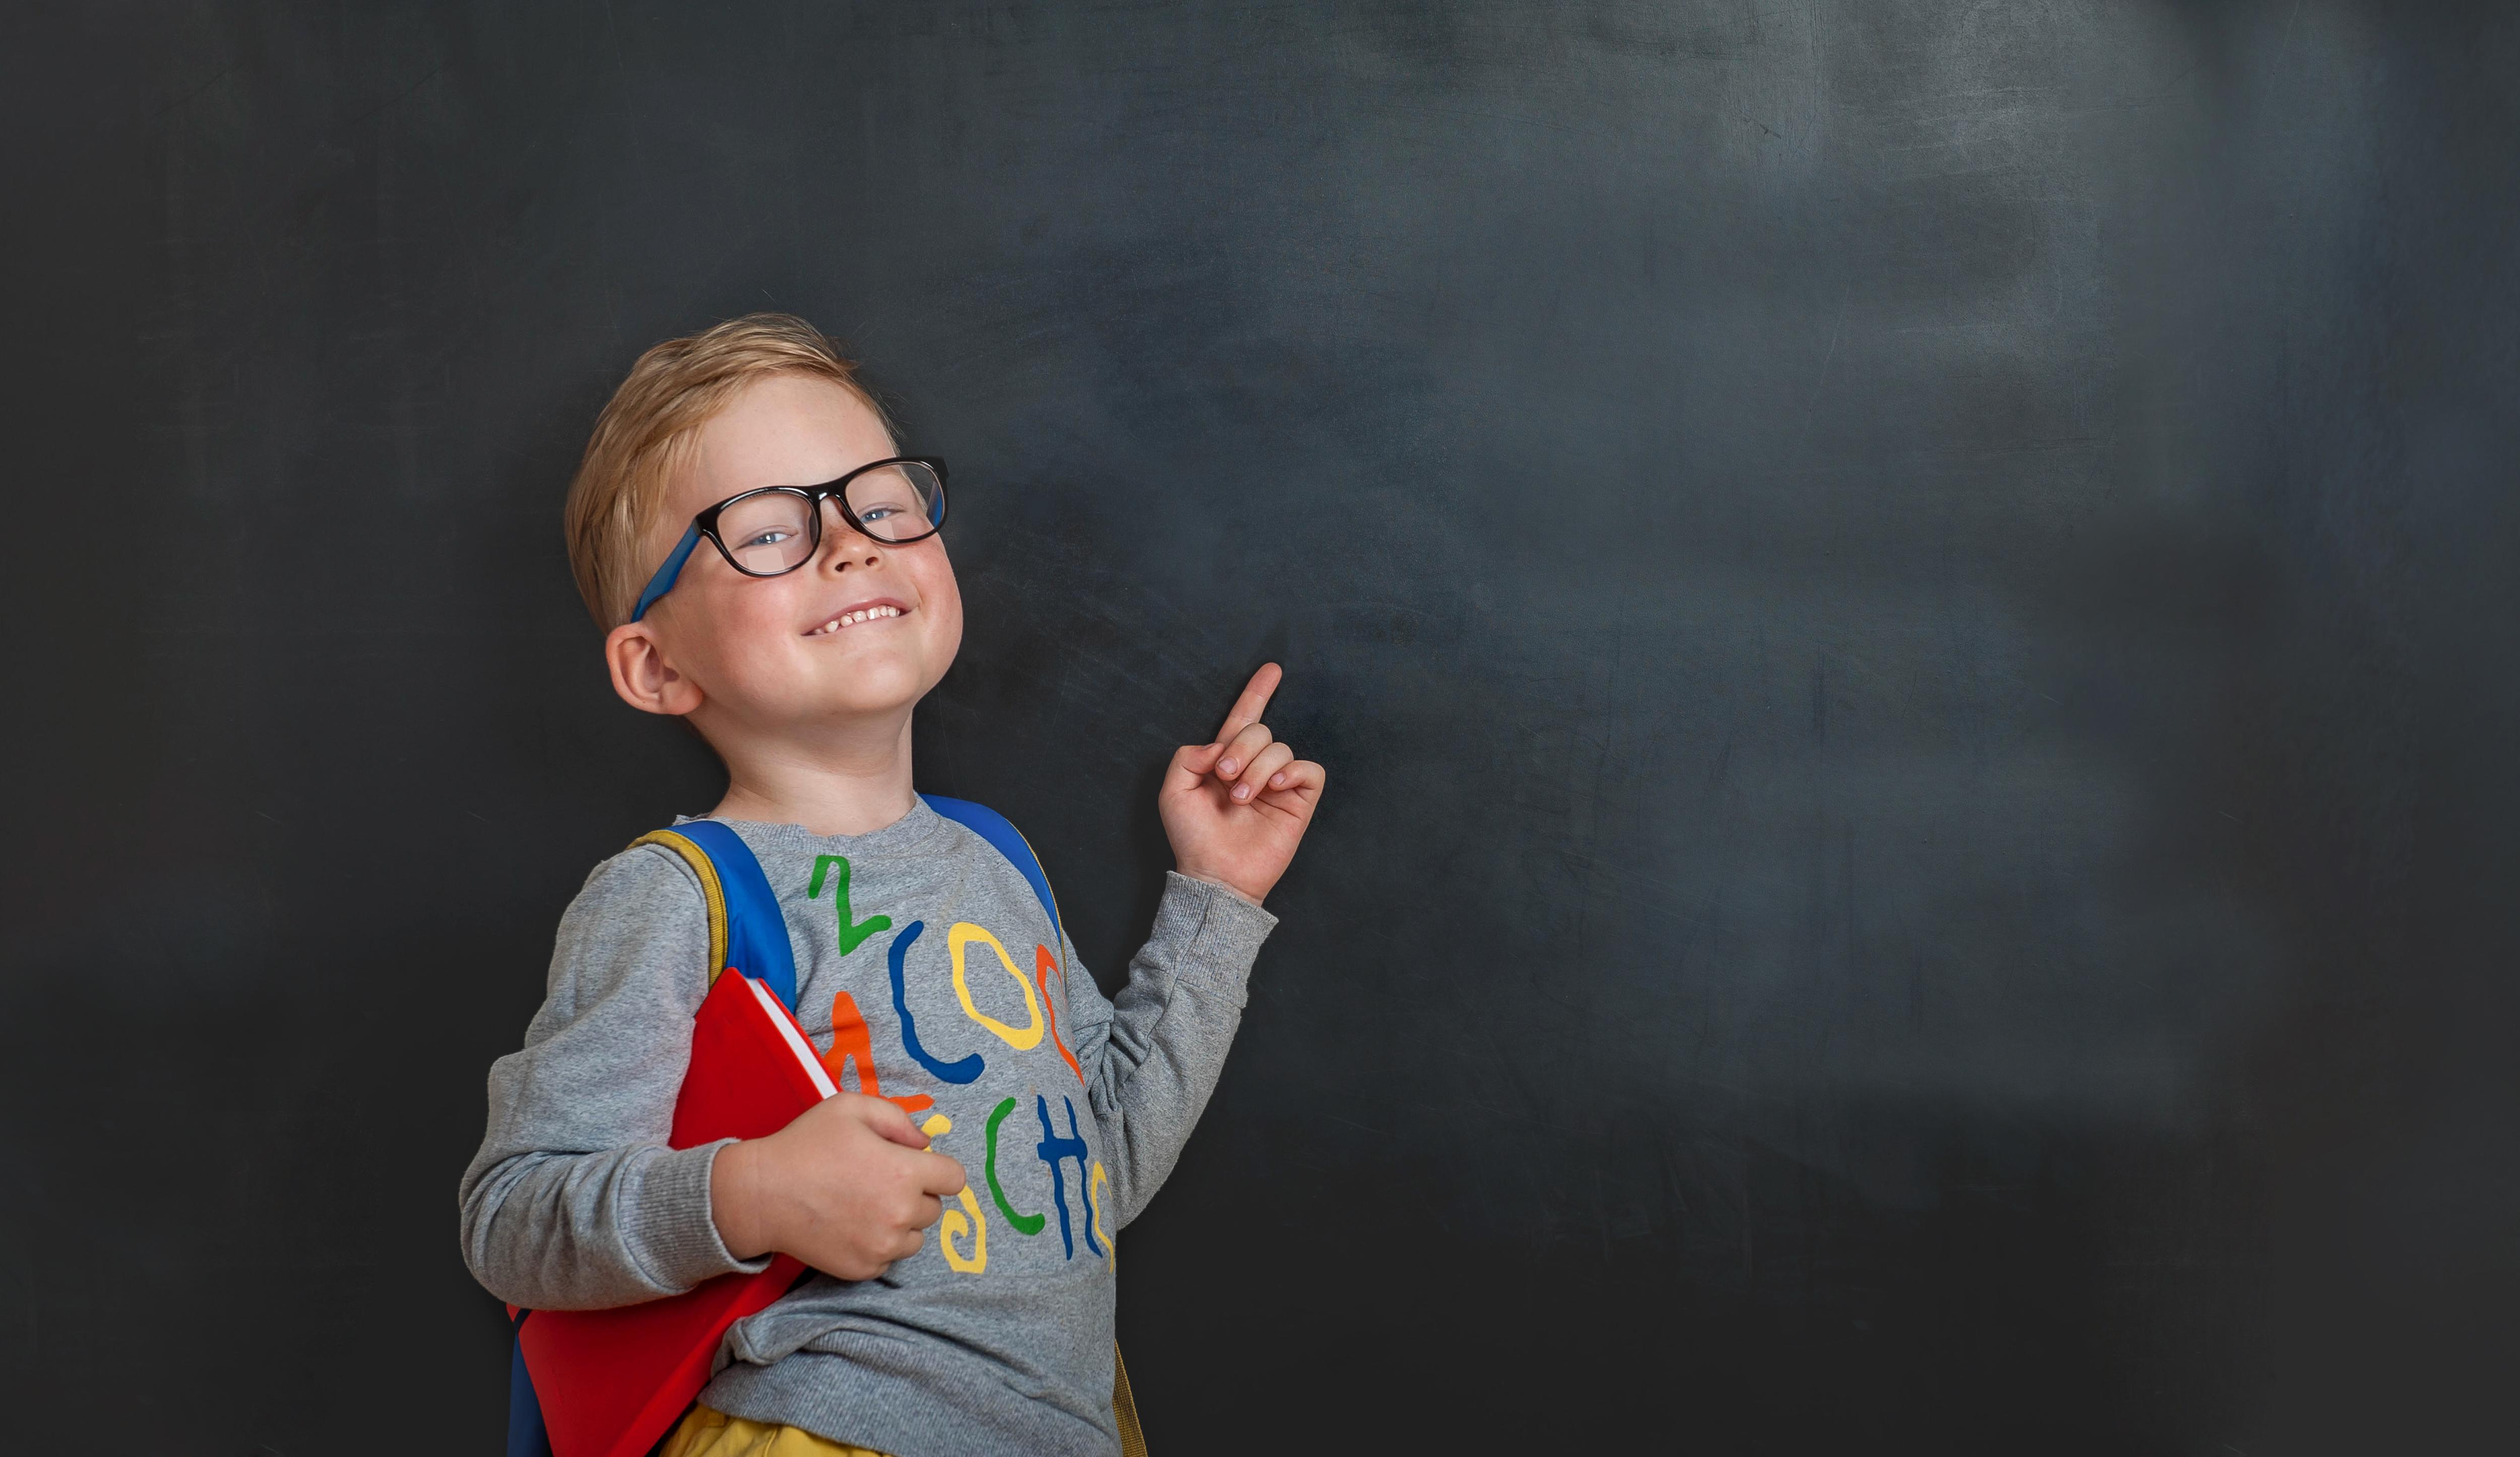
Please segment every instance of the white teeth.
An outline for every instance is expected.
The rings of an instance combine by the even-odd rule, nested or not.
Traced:
[[[808,635],[824,635],[876,618],[895,618],[902,615],[904,610],[887,606],[878,606],[842,615],[811,631]]]

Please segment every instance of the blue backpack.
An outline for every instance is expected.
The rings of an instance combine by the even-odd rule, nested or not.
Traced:
[[[792,1015],[796,1008],[797,986],[793,953],[777,898],[755,857],[731,828],[704,818],[642,837],[634,845],[656,843],[677,853],[698,878],[707,907],[709,933],[708,979],[729,966],[740,967],[774,993]],[[994,811],[969,801],[922,794],[929,809],[978,835],[1026,877],[1065,950],[1063,927],[1050,883],[1030,845],[1010,822]],[[520,1340],[512,1354],[507,1457],[555,1457]],[[1114,1413],[1125,1457],[1146,1457],[1146,1447],[1126,1371],[1115,1346]],[[512,1308],[512,1320],[519,1330],[533,1312]]]

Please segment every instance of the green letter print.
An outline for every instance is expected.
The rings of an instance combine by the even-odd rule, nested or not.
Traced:
[[[1016,1108],[1016,1099],[1009,1097],[996,1107],[986,1124],[986,1156],[984,1173],[989,1190],[997,1207],[1008,1220],[1021,1235],[1032,1236],[1040,1233],[1046,1221],[1046,1213],[1023,1214],[1016,1211],[1004,1193],[994,1166],[1000,1124]]]
[[[828,871],[836,865],[837,875],[834,881],[836,942],[839,954],[847,955],[870,936],[890,927],[889,916],[878,914],[863,922],[852,924],[849,897],[849,863],[845,856],[822,855],[816,858],[808,892],[809,898],[818,898]]]

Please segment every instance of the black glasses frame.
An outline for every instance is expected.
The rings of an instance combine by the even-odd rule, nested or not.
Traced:
[[[693,518],[690,528],[710,541],[730,567],[747,576],[764,578],[787,574],[811,563],[818,552],[823,528],[820,505],[825,498],[832,500],[851,528],[883,546],[909,545],[937,534],[945,521],[951,491],[945,461],[931,457],[894,456],[867,463],[832,480],[810,486],[768,486],[742,492],[703,509]],[[738,561],[716,529],[722,512],[742,502],[775,492],[804,497],[808,505],[809,548],[795,565],[767,572],[752,571]],[[915,536],[888,539],[871,532],[849,505],[844,494],[848,482],[869,472],[903,463],[919,464],[934,473],[939,489],[936,508],[927,529]]]

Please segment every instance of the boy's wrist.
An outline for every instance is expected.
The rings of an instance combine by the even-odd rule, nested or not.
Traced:
[[[1217,887],[1256,908],[1264,908],[1263,901],[1268,888],[1262,888],[1257,894],[1219,876],[1192,868],[1177,866],[1175,873],[1187,879]]]
[[[771,1252],[772,1246],[761,1229],[762,1213],[755,1192],[759,1186],[757,1163],[760,1150],[754,1141],[734,1141],[721,1146],[712,1161],[709,1184],[711,1215],[719,1237],[730,1254],[740,1260],[749,1260]]]

